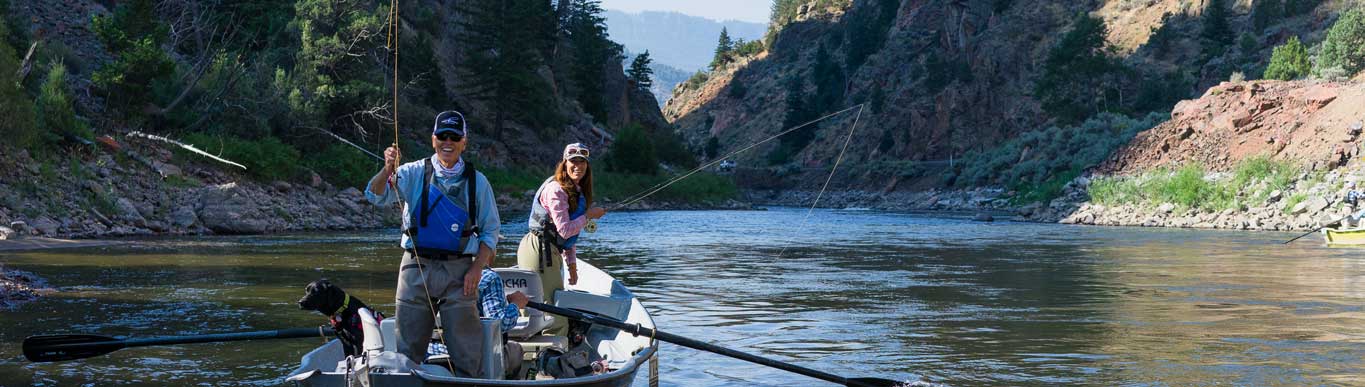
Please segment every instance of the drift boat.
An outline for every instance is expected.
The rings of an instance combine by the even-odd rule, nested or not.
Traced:
[[[362,314],[365,333],[365,354],[347,357],[339,340],[332,340],[303,356],[300,366],[286,378],[296,386],[341,387],[359,384],[365,386],[555,386],[618,387],[631,385],[640,366],[655,358],[659,343],[646,336],[638,336],[609,326],[593,325],[587,329],[584,342],[601,358],[595,371],[587,375],[549,379],[538,369],[546,362],[536,358],[545,347],[570,348],[568,337],[544,335],[542,331],[555,319],[566,318],[527,308],[515,327],[506,333],[508,339],[520,343],[524,349],[523,370],[529,370],[511,379],[483,379],[454,376],[444,365],[444,347],[433,343],[432,356],[422,364],[414,364],[396,352],[395,317],[376,322],[370,315]],[[649,313],[622,283],[599,269],[579,259],[579,282],[555,293],[554,306],[583,311],[652,329],[655,325]],[[544,300],[537,271],[514,268],[494,269],[503,278],[506,292],[523,291],[534,303]],[[501,335],[497,321],[484,319],[485,333],[483,375],[504,375]]]
[[[1365,229],[1339,229],[1325,228],[1322,231],[1327,245],[1365,245]]]

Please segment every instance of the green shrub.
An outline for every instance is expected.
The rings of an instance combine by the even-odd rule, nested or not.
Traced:
[[[484,168],[476,165],[479,169],[492,184],[495,191],[500,194],[506,193],[518,198],[524,191],[537,189],[552,173],[553,166],[548,166],[544,169],[523,167],[503,168],[490,167]],[[594,180],[601,180],[597,177],[601,170],[596,170],[594,174]]]
[[[1345,71],[1345,75],[1348,77],[1365,68],[1365,11],[1359,8],[1344,11],[1327,33],[1322,43],[1321,50],[1318,57],[1318,67],[1320,73],[1323,69],[1339,68]]]
[[[133,0],[121,2],[110,16],[97,15],[92,18],[92,30],[109,51],[119,53],[115,60],[106,64],[93,74],[92,80],[96,88],[107,94],[109,103],[119,111],[131,116],[140,115],[143,107],[154,101],[154,88],[174,75],[175,63],[160,46],[168,39],[169,28],[156,17],[153,0]]]
[[[39,126],[44,133],[53,134],[65,137],[73,137],[93,140],[93,134],[84,122],[78,120],[72,107],[72,103],[66,88],[66,67],[59,63],[51,67],[43,84],[40,89],[40,94],[37,100],[38,118]]]
[[[685,82],[686,86],[686,89],[697,89],[709,79],[709,74],[705,72],[698,70]]]
[[[329,182],[342,187],[357,187],[361,189],[380,168],[381,163],[367,155],[347,145],[336,142],[319,152],[310,156],[307,161],[307,166]]]
[[[1262,155],[1244,160],[1235,166],[1229,178],[1219,181],[1209,181],[1203,168],[1196,164],[1185,165],[1174,171],[1160,168],[1134,177],[1100,177],[1093,180],[1089,188],[1091,200],[1104,205],[1133,204],[1155,205],[1162,203],[1171,203],[1187,208],[1193,208],[1210,211],[1256,206],[1264,202],[1269,191],[1287,189],[1299,171],[1293,162],[1274,161]],[[1266,187],[1258,192],[1250,191],[1257,182],[1264,182]]]
[[[1009,185],[1029,199],[1047,200],[1059,193],[1062,186],[1087,168],[1101,162],[1140,131],[1145,130],[1164,120],[1164,116],[1156,113],[1137,119],[1111,113],[1102,113],[1077,126],[1053,127],[1024,133],[990,150],[969,152],[961,158],[950,178],[956,186]]]
[[[735,198],[738,191],[732,180],[727,177],[708,173],[696,173],[649,196],[647,200],[672,201],[691,203],[712,203]],[[638,194],[643,194],[651,188],[672,178],[672,176],[663,176],[608,172],[601,173],[594,171],[595,196],[599,198],[620,202]]]
[[[0,118],[0,135],[5,138],[4,144],[12,144],[20,148],[28,148],[40,142],[42,138],[34,128],[35,119],[34,114],[34,103],[19,85],[15,75],[19,67],[19,61],[11,47],[0,43]],[[8,27],[0,22],[0,41],[6,40],[9,35]]]
[[[1274,48],[1270,62],[1263,77],[1267,79],[1288,80],[1297,79],[1306,76],[1311,68],[1306,48],[1302,45],[1297,37],[1293,36],[1284,44]]]
[[[1307,199],[1307,194],[1300,192],[1301,193],[1296,193],[1286,198],[1284,206],[1281,210],[1286,214],[1290,214],[1291,210],[1297,205]]]
[[[618,172],[652,175],[658,172],[658,160],[655,153],[655,147],[643,128],[636,124],[627,126],[617,133],[616,141],[612,143],[605,161],[606,169]]]
[[[300,156],[297,150],[273,137],[267,137],[257,140],[249,140],[236,137],[199,133],[193,133],[186,136],[182,141],[211,154],[246,166],[248,175],[267,181],[282,180],[292,180],[300,175]],[[198,158],[203,157],[198,155],[189,155],[185,157]],[[187,155],[189,151],[179,151]]]

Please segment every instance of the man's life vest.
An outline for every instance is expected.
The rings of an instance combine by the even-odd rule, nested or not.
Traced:
[[[579,234],[566,238],[562,237],[554,225],[549,213],[549,209],[543,206],[540,199],[545,186],[558,183],[551,177],[544,182],[533,199],[528,225],[530,230],[538,235],[546,236],[545,240],[550,241],[553,246],[561,250],[572,248],[576,244]],[[577,195],[577,209],[568,215],[570,220],[583,216],[586,212],[587,203],[584,195]]]
[[[468,211],[456,203],[433,181],[434,167],[429,157],[425,163],[420,203],[409,215],[408,228],[404,231],[413,241],[417,255],[428,258],[436,259],[468,256],[463,250],[471,237],[480,232],[475,220],[477,218],[476,181],[475,169],[467,162],[462,174],[465,179]]]

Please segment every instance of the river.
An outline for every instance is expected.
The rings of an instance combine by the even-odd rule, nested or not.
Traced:
[[[1287,246],[1279,243],[1298,234],[1083,226],[1005,222],[981,223],[947,215],[838,210],[776,208],[765,211],[668,211],[609,213],[596,233],[585,235],[579,255],[625,282],[651,311],[661,330],[845,376],[923,381],[952,386],[997,385],[1181,386],[1198,385],[1304,386],[1365,384],[1365,250],[1322,247],[1321,236],[1309,236]],[[397,265],[396,230],[360,232],[134,240],[115,247],[0,253],[7,266],[36,273],[61,290],[0,316],[0,385],[276,385],[321,338],[132,348],[85,360],[36,364],[22,360],[20,341],[32,334],[83,333],[142,337],[306,327],[324,323],[325,317],[299,310],[295,304],[307,282],[324,276],[391,316]],[[818,380],[664,343],[661,350],[661,386],[826,385]],[[514,265],[515,244],[526,230],[522,216],[504,225],[496,266]]]

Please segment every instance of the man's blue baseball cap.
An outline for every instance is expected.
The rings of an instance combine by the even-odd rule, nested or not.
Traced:
[[[436,117],[433,129],[433,135],[448,132],[452,132],[461,136],[466,136],[467,131],[466,122],[462,114],[457,111],[452,110],[439,113]]]

